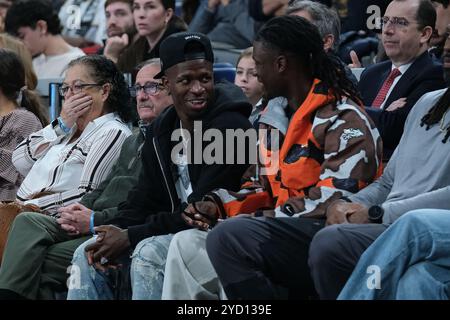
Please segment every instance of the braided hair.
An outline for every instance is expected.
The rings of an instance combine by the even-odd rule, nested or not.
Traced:
[[[422,128],[425,124],[428,131],[432,125],[439,123],[450,106],[450,87],[433,107],[422,117],[420,125]],[[446,132],[444,137],[441,143],[446,143],[450,136],[450,126],[446,128]]]
[[[356,102],[362,101],[358,92],[354,85],[346,76],[344,65],[326,53],[323,47],[323,41],[316,26],[315,26],[305,19],[297,16],[281,16],[273,18],[263,25],[256,36],[255,41],[260,42],[265,46],[277,51],[293,53],[306,70],[310,69],[313,77],[320,79],[325,86],[329,89],[337,101],[341,102],[343,97],[347,97]]]

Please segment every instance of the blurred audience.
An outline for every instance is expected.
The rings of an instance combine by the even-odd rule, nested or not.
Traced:
[[[105,16],[102,9],[104,8],[105,0],[66,0],[62,7],[60,9],[58,14],[61,21],[64,23],[62,33],[65,38],[71,45],[82,48],[91,46],[97,44],[102,44],[103,39],[105,38],[106,22]],[[78,10],[74,10],[74,8],[78,8]]]
[[[56,78],[63,77],[67,66],[72,59],[85,55],[80,49],[71,46],[60,36],[61,28],[60,21],[49,0],[20,0],[14,2],[8,11],[5,23],[6,31],[11,34],[16,36],[21,39],[30,52],[33,58],[33,66],[38,78]]]
[[[250,16],[248,12],[248,0],[203,0],[189,26],[189,31],[196,32],[200,32],[206,34],[210,39],[213,44],[213,48],[219,45],[221,47],[225,46],[232,48],[244,49],[252,45],[254,34],[254,20]]]
[[[133,11],[134,21],[139,37],[135,42],[122,52],[118,59],[117,65],[122,72],[129,73],[135,72],[135,67],[143,61],[153,58],[159,58],[159,46],[163,39],[174,33],[186,30],[187,26],[180,18],[174,15],[175,4],[175,0],[134,0],[133,7]]]
[[[105,12],[107,27],[107,38],[105,42],[105,47],[101,49],[101,53],[116,63],[121,52],[138,38],[134,22],[133,13],[133,0],[106,0],[105,5]]]

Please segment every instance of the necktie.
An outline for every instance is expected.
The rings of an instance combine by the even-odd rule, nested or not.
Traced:
[[[386,79],[377,95],[372,104],[372,107],[379,108],[382,104],[386,98],[386,96],[394,81],[401,73],[399,69],[395,68],[391,72]]]

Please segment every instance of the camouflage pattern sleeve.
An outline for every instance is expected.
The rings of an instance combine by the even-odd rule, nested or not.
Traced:
[[[276,216],[297,216],[317,218],[325,217],[327,207],[334,201],[343,196],[348,196],[357,192],[372,182],[381,175],[382,165],[382,141],[377,129],[365,112],[359,107],[352,103],[343,103],[336,106],[330,104],[318,109],[313,120],[312,133],[312,142],[319,150],[323,150],[323,156],[320,167],[320,177],[316,184],[305,190],[305,197],[291,197],[282,205],[275,210]]]

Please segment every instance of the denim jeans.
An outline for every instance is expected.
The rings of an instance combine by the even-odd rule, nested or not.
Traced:
[[[165,235],[147,238],[138,243],[131,257],[132,259],[130,272],[132,292],[132,299],[139,300],[161,299],[161,295],[164,275],[165,262],[169,245],[172,235]],[[113,279],[109,272],[102,272],[89,265],[87,259],[84,248],[95,240],[95,238],[84,243],[78,247],[74,254],[72,261],[72,266],[68,296],[68,300],[110,300],[115,298],[113,284]]]
[[[351,276],[338,298],[342,300],[349,299],[449,299],[450,290],[450,210],[422,209],[409,212],[395,222],[364,252]]]
[[[167,255],[170,243],[173,235],[169,234],[170,235],[156,236],[145,239],[138,243],[132,255],[131,273],[132,293],[132,300],[161,300],[164,277],[164,273]]]

